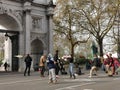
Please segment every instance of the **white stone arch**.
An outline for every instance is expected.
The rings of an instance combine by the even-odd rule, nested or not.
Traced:
[[[12,30],[12,31],[17,31],[19,32],[22,31],[22,25],[20,21],[14,14],[8,12],[7,13],[2,13],[2,14],[0,14],[1,15],[1,19],[3,16],[4,18],[8,17],[7,19],[4,19],[4,20],[10,19],[10,20],[8,20],[9,21],[9,23],[15,22],[15,23],[13,23],[13,27],[14,25],[17,26],[17,29],[14,28],[12,29],[12,27],[10,27],[10,28],[8,27],[8,28],[6,28],[7,30],[6,32],[10,30],[10,31]],[[5,41],[6,44],[8,45],[4,47],[7,47],[9,50],[7,50],[7,51],[10,51],[8,53],[5,52],[6,54],[9,54],[7,56],[5,55],[5,57],[4,60],[6,61],[7,60],[10,66],[9,69],[10,71],[12,71],[14,67],[17,67],[13,65],[12,61],[13,62],[12,60],[14,59],[12,58],[12,48],[11,48],[12,47],[11,40],[10,39],[8,39],[9,41],[7,42]],[[21,40],[20,38],[21,38],[21,34],[18,35],[19,38],[18,38],[18,41],[20,42],[18,43],[19,44],[19,47],[18,46],[19,50],[20,50],[21,45],[19,43],[20,43]],[[7,24],[6,22],[8,21],[6,21],[2,24],[2,21],[0,22],[5,28]],[[19,62],[16,64],[17,66],[19,68],[18,66],[19,66]],[[11,19],[15,21],[10,21]],[[20,51],[17,52],[19,53]],[[16,71],[17,71],[17,68]],[[6,25],[5,24],[6,23]],[[5,16],[4,16],[5,15]],[[11,34],[10,35],[11,35]],[[9,46],[9,47],[8,46]],[[6,51],[6,50],[5,50]],[[14,55],[14,54],[13,55]],[[15,69],[14,69],[15,70]]]
[[[44,34],[43,37],[41,34],[41,38],[38,34],[36,35],[37,34],[32,34],[31,39],[31,43],[36,39],[38,39],[42,42],[44,47],[43,46],[45,55],[47,52],[46,53],[47,48],[47,44],[45,43],[45,39],[42,38],[44,38]]]
[[[22,54],[23,56],[24,52],[24,49],[22,43],[23,45],[24,36],[23,32],[24,28],[23,30],[22,20],[18,19],[18,17],[16,17],[13,13],[9,13],[8,11],[7,15],[8,15],[15,20],[18,25],[19,30],[18,28],[18,30],[15,30],[19,32],[19,54],[21,55]],[[22,17],[21,16],[21,18],[22,18]],[[20,64],[20,63],[19,62],[19,64]]]
[[[35,39],[31,42],[31,53],[33,61],[33,68],[36,72],[36,67],[40,66],[39,65],[39,61],[42,54],[43,56],[44,50],[44,45],[42,41],[43,40],[41,40],[37,38]],[[37,67],[37,69],[38,69],[38,68]]]
[[[21,31],[22,29],[22,10],[15,10],[15,9],[8,6],[9,7],[6,6],[7,4],[3,2],[1,2],[0,5],[0,15],[5,14],[9,16],[15,20],[19,28],[18,31]],[[17,8],[17,7],[16,6],[16,8]]]
[[[7,15],[14,19],[18,25],[18,28],[20,28],[16,31],[20,31],[19,32],[23,30],[22,23],[21,21],[20,23],[20,21],[16,16],[11,13],[7,13]]]
[[[47,46],[44,40],[40,38],[37,38],[41,41],[42,41],[44,48],[44,53],[46,53]]]
[[[35,39],[31,42],[31,55],[33,52],[33,54],[37,52],[42,51],[44,50],[44,46],[42,41],[37,38]],[[35,50],[36,50],[36,51],[35,52]]]

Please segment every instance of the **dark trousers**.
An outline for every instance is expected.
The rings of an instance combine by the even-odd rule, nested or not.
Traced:
[[[60,68],[58,64],[56,64],[55,67],[55,74],[58,75],[59,73]]]
[[[28,74],[29,77],[30,75],[30,67],[32,66],[26,66],[24,73],[24,76],[26,76],[26,71]]]
[[[41,72],[40,71],[41,76],[44,76],[45,68],[44,66],[40,66]]]
[[[7,67],[4,67],[4,68],[7,73]]]

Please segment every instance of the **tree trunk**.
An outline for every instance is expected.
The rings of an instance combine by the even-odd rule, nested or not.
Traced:
[[[74,45],[71,45],[71,57],[74,57]]]
[[[117,55],[119,59],[120,57],[120,40],[117,45]]]
[[[99,49],[100,57],[104,56],[103,55],[103,39],[99,39],[98,41]]]

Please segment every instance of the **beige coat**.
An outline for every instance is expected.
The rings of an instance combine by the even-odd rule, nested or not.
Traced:
[[[42,57],[41,55],[39,66],[45,66],[46,57],[43,55]]]

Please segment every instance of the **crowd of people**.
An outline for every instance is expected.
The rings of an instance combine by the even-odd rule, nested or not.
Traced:
[[[99,58],[98,57],[96,53],[94,56],[93,62],[92,60],[90,63],[90,76],[88,77],[92,77],[92,75],[97,75],[97,72],[99,68],[100,68],[108,74],[108,76],[112,76],[116,74],[117,75],[120,70],[120,63],[118,59],[114,57],[113,58],[111,53],[110,53],[106,55],[103,56],[105,57]]]
[[[59,59],[59,52],[57,49],[54,55],[54,57],[50,52],[48,55],[44,54],[40,57],[39,63],[39,67],[40,75],[41,77],[45,77],[44,72],[45,74],[46,68],[46,64],[47,66],[49,79],[49,83],[55,83],[57,82],[57,78],[59,78],[59,72],[61,72],[61,74],[67,74],[67,72],[65,70],[63,62]],[[97,54],[94,54],[94,56],[93,60],[89,61],[90,76],[88,77],[92,77],[93,75],[97,75],[97,71],[100,70],[97,68],[100,68],[105,71],[108,75],[108,76],[112,76],[119,73],[117,72],[120,71],[120,63],[118,59],[114,57],[113,58],[111,53],[110,53],[106,55],[106,58],[102,57],[104,58],[99,58]],[[70,78],[76,79],[76,74],[74,68],[74,60],[72,56],[72,55],[66,59],[69,61],[69,74]],[[28,76],[30,76],[30,70],[32,59],[29,54],[28,54],[25,59],[25,61],[26,67],[24,73],[24,75],[25,77],[27,72]],[[89,63],[87,62],[86,62],[87,64]],[[80,72],[81,74],[81,71]]]
[[[50,52],[48,55],[44,54],[40,57],[39,63],[39,67],[40,75],[41,77],[45,77],[44,72],[45,74],[46,68],[46,64],[47,66],[49,78],[49,83],[56,83],[57,82],[57,78],[59,78],[59,72],[61,72],[61,74],[67,74],[67,72],[65,70],[63,62],[59,59],[58,52],[59,52],[57,49],[54,55],[54,57]],[[26,56],[24,61],[26,66],[25,70],[24,71],[24,76],[26,76],[26,73],[29,77],[30,75],[30,71],[32,59],[30,55],[28,53],[27,56]],[[70,77],[73,77],[71,75],[73,75],[73,68],[71,65],[70,69],[71,67],[70,72],[70,74],[71,72]],[[73,61],[69,62],[72,63],[72,62]],[[75,79],[75,76],[74,77]]]
[[[111,53],[107,54],[109,55],[105,55],[107,56],[106,60],[105,58],[103,64],[105,68],[105,72],[109,74],[108,75],[112,76],[113,75],[118,74],[118,70],[120,66],[120,63],[118,59],[114,57],[113,58]]]

